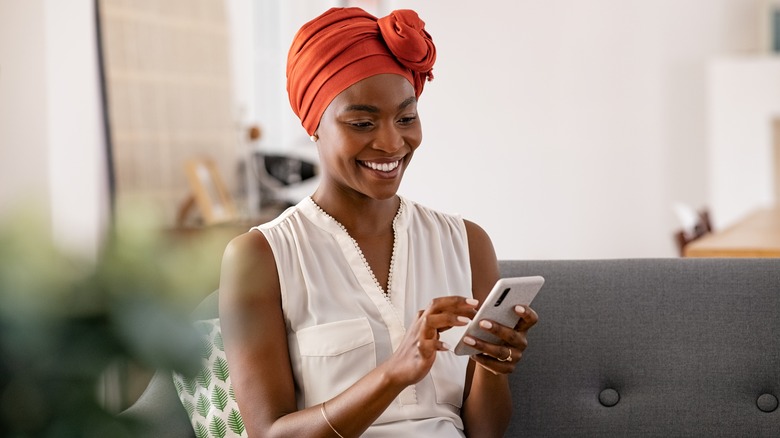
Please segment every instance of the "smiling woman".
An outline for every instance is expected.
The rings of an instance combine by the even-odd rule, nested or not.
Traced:
[[[438,333],[468,323],[500,273],[491,241],[482,228],[458,216],[435,211],[396,194],[423,136],[417,104],[436,59],[436,50],[423,22],[413,10],[399,10],[379,19],[358,8],[332,8],[304,25],[296,35],[287,60],[287,88],[292,108],[318,148],[322,176],[315,192],[274,220],[254,228],[230,242],[224,254],[219,295],[220,323],[236,399],[249,436],[393,436],[482,437],[503,436],[511,411],[507,374],[512,373],[526,346],[526,332],[537,322],[532,309],[516,307],[520,322],[512,328],[495,323],[482,325],[500,341],[492,343],[469,338],[477,353],[471,358],[456,355]]]

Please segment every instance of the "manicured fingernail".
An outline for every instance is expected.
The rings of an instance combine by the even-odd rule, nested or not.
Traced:
[[[470,322],[470,319],[464,316],[459,316],[461,315],[457,316],[457,320],[462,323],[467,324]]]
[[[476,343],[476,341],[472,338],[468,336],[467,336],[463,338],[463,342],[468,345],[474,346]]]
[[[479,301],[475,299],[471,298],[467,298],[469,299],[466,299],[466,303],[473,306],[477,306],[479,303]]]
[[[480,326],[483,328],[487,329],[491,329],[493,326],[493,324],[489,321],[485,320],[481,320],[483,321],[480,321]]]
[[[515,307],[516,312],[520,314],[526,313],[524,312],[526,311],[525,307],[519,305]]]
[[[447,350],[451,350],[451,346],[447,343],[446,342],[442,342],[442,346]]]

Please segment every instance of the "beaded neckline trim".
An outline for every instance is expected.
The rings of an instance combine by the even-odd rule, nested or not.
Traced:
[[[392,281],[397,249],[397,222],[403,210],[403,201],[400,202],[398,210],[392,222],[393,234],[393,244],[387,282],[387,290],[381,285],[364,255],[357,241],[350,235],[345,226],[326,212],[310,197],[307,197],[319,212],[332,221],[350,238],[364,265],[368,271],[374,283],[381,293],[387,297],[389,297],[392,290]]]

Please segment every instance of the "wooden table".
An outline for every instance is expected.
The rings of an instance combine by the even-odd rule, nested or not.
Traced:
[[[763,257],[780,258],[780,205],[776,207],[758,210],[732,226],[705,236],[687,245],[683,251],[685,257],[749,257],[758,258]]]

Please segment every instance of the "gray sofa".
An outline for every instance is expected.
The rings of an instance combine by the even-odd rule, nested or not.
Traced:
[[[511,379],[515,412],[506,437],[627,436],[780,436],[780,259],[640,259],[632,260],[542,261],[501,261],[503,276],[543,275],[547,282],[533,304],[541,319],[529,335],[529,348]],[[149,437],[191,437],[195,436],[168,375],[159,372],[139,400],[121,415],[145,421],[150,427]],[[201,316],[216,315],[216,301],[214,295],[200,308]]]

